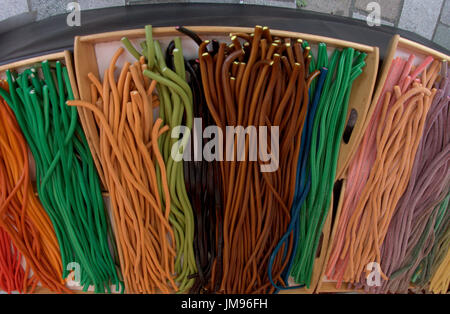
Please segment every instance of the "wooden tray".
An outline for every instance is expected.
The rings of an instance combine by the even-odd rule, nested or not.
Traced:
[[[377,75],[379,58],[379,52],[378,48],[341,40],[325,37],[287,31],[271,30],[272,35],[283,37],[298,38],[306,40],[313,45],[322,42],[326,43],[328,48],[336,48],[351,47],[362,52],[367,53],[366,64],[362,74],[355,80],[350,98],[347,119],[348,120],[349,113],[354,109],[357,113],[357,119],[348,142],[341,141],[340,153],[336,173],[336,177],[340,177],[345,170],[360,141],[360,131],[368,114]],[[86,79],[89,72],[99,77],[99,66],[95,48],[96,44],[110,42],[119,42],[122,37],[127,36],[130,40],[137,39],[145,40],[145,32],[143,28],[142,29],[119,31],[76,37],[74,49],[75,66],[81,100],[90,101],[90,82]],[[239,27],[197,26],[185,26],[200,35],[203,39],[215,38],[219,37],[228,38],[228,34],[234,32],[242,32],[249,33],[253,32],[253,28]],[[155,39],[165,39],[177,36],[183,39],[187,39],[186,36],[175,30],[175,27],[161,27],[153,29],[153,34]],[[183,49],[190,44],[195,45],[189,40],[183,40]],[[84,108],[83,111],[88,112]]]
[[[74,72],[71,53],[65,49],[64,51],[31,58],[18,61],[3,65],[0,65],[0,78],[4,78],[4,72],[7,70],[15,70],[20,72],[23,69],[46,60],[51,61],[62,61],[67,68],[71,85],[75,98],[78,99],[79,95]]]
[[[380,97],[393,60],[400,55],[405,57],[412,53],[416,54],[416,62],[423,60],[424,57],[428,56],[432,56],[437,59],[450,61],[450,56],[444,54],[422,45],[404,38],[396,34],[391,40],[385,59],[383,62],[381,72],[378,79],[375,93],[374,94],[371,105],[363,123],[359,130],[359,141],[360,141],[367,128],[376,105]],[[337,229],[337,222],[332,229],[330,241],[324,264],[316,292],[321,293],[344,292],[356,292],[354,291],[364,292],[361,290],[357,290],[344,288],[338,289],[336,287],[336,283],[327,281],[324,275],[329,258],[332,252],[333,245],[333,241],[336,235]],[[338,178],[343,180],[343,187],[340,194],[343,197],[345,190],[345,184],[347,177],[345,172]],[[340,217],[343,204],[339,202],[335,220],[333,221],[338,222]],[[348,286],[344,282],[342,286]]]
[[[361,130],[369,112],[378,69],[379,55],[378,48],[341,40],[307,34],[276,30],[271,30],[272,35],[282,37],[299,38],[308,41],[313,47],[322,41],[330,48],[336,48],[351,47],[362,52],[367,53],[366,64],[362,74],[354,82],[350,99],[347,118],[352,110],[356,111],[358,117],[348,142],[342,141],[341,145],[336,177],[338,179],[345,170],[361,139]],[[99,78],[103,72],[104,63],[109,61],[113,52],[107,56],[103,55],[96,55],[109,43],[114,43],[119,46],[121,37],[127,36],[138,48],[137,40],[145,40],[145,34],[144,27],[140,29],[110,32],[79,37],[75,37],[74,55],[76,72],[81,100],[90,101],[90,82],[87,78],[87,74],[91,72]],[[321,273],[329,242],[332,220],[332,210],[331,208],[322,232],[322,242],[321,249],[317,254],[310,289],[299,289],[287,291],[284,293],[313,293],[316,289]],[[253,28],[239,27],[192,26],[185,26],[198,34],[204,39],[216,39],[229,41],[229,33],[243,32],[248,33],[253,32]],[[153,29],[153,38],[161,40],[163,49],[171,38],[178,36],[182,39],[184,56],[196,57],[196,46],[192,41],[172,27],[159,27]],[[93,117],[92,113],[85,109],[79,108],[81,120],[84,128],[86,125],[85,121],[92,121]],[[130,62],[135,60],[129,55],[125,57],[122,54],[117,63],[120,67],[126,57]]]

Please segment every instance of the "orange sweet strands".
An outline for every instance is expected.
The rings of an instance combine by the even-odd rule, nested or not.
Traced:
[[[0,204],[0,225],[5,231],[26,261],[22,292],[33,292],[39,281],[45,287],[55,292],[71,292],[64,285],[60,252],[54,230],[49,218],[33,191],[29,173],[28,148],[13,113],[5,101],[1,98],[0,103],[0,179],[1,183]],[[33,274],[28,279],[31,269]]]
[[[24,270],[21,264],[22,262],[22,256],[20,253],[11,241],[11,240],[7,233],[0,227],[0,289],[8,293],[9,294],[14,291],[22,292],[24,286],[27,285],[23,283],[26,281],[25,274]]]
[[[362,142],[357,151],[349,167],[347,177],[347,181],[343,204],[340,218],[338,222],[338,227],[334,241],[332,254],[329,260],[326,275],[330,279],[333,275],[334,268],[338,260],[344,241],[345,234],[350,217],[355,209],[358,198],[361,194],[370,173],[370,168],[374,161],[375,156],[374,152],[376,148],[375,142],[376,130],[376,126],[379,122],[382,106],[387,92],[393,92],[393,85],[398,82],[402,74],[402,69],[405,65],[402,59],[398,58],[393,60],[383,91],[374,112]],[[335,273],[333,279],[340,281],[343,279]]]
[[[146,80],[142,74],[142,60],[133,64],[125,63],[122,68],[117,83],[114,73],[117,60],[123,51],[121,47],[113,57],[101,83],[91,72],[87,77],[91,82],[91,102],[77,101],[69,101],[67,105],[80,107],[92,113],[94,117],[86,126],[88,139],[90,139],[94,157],[100,161],[99,173],[104,185],[108,190],[111,200],[115,234],[126,292],[131,293],[171,293],[179,290],[175,281],[175,237],[169,218],[171,210],[171,202],[165,165],[158,147],[159,137],[168,130],[168,126],[162,126],[162,120],[158,119],[153,123],[152,109],[158,97],[153,94],[157,81]],[[157,173],[161,175],[161,186],[159,185]]]
[[[369,263],[374,262],[380,263],[380,248],[386,235],[389,224],[394,214],[396,206],[407,186],[418,146],[421,138],[427,114],[436,91],[430,89],[437,77],[436,72],[438,68],[435,61],[430,67],[427,75],[427,68],[434,60],[430,57],[412,71],[413,55],[407,62],[398,58],[394,60],[385,86],[361,145],[349,167],[343,204],[331,255],[325,273],[327,277],[338,281],[338,288],[343,281],[356,284],[358,287],[364,285],[365,281],[364,271]],[[382,276],[387,279],[382,272]]]

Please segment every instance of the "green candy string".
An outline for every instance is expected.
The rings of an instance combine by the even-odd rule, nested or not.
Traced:
[[[362,73],[362,69],[365,65],[364,61],[366,54],[356,52],[351,48],[346,48],[342,51],[335,49],[329,61],[326,44],[319,44],[317,60],[311,57],[310,72],[326,67],[328,71],[322,91],[313,124],[310,155],[308,161],[308,168],[311,173],[311,187],[300,213],[300,235],[297,252],[295,256],[291,273],[296,283],[306,285],[309,289],[313,271],[315,258],[321,235],[329,210],[334,183],[341,140],[344,128],[353,81]],[[310,95],[315,89],[314,81],[310,88]],[[303,42],[303,48],[308,47],[309,43]]]

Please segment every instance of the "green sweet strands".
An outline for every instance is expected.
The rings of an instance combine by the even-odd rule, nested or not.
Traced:
[[[67,106],[65,101],[74,99],[67,70],[58,60],[52,69],[48,61],[44,61],[41,65],[43,80],[39,76],[37,68],[30,68],[17,75],[7,71],[7,80],[10,87],[10,94],[5,98],[13,111],[30,148],[36,164],[37,186],[39,197],[53,224],[60,245],[63,267],[63,277],[66,278],[73,269],[76,280],[79,273],[80,284],[85,292],[92,285],[97,293],[111,292],[111,285],[116,285],[117,292],[123,286],[110,251],[108,234],[110,227],[104,205],[100,187],[100,183],[86,139],[79,122],[76,108]]]
[[[411,279],[414,288],[413,290],[419,293],[428,288],[430,281],[437,269],[443,261],[450,247],[450,213],[449,208],[450,198],[450,194],[434,209],[438,211],[434,224],[434,232],[435,236],[433,245],[429,254],[425,256],[416,269]]]
[[[296,283],[310,287],[315,258],[323,227],[328,214],[335,177],[340,144],[346,120],[347,110],[353,82],[361,73],[364,66],[365,53],[356,52],[351,48],[346,48],[341,51],[336,49],[328,62],[327,48],[325,44],[321,43],[318,48],[318,54],[317,59],[311,58],[309,70],[313,71],[325,67],[329,69],[321,94],[313,124],[310,155],[308,161],[308,166],[311,172],[311,187],[300,213],[299,221],[300,231],[298,245],[291,272]],[[314,93],[316,84],[311,84],[310,94]],[[304,42],[302,47],[308,47],[308,43]]]
[[[167,168],[167,177],[171,200],[171,210],[169,220],[174,230],[176,250],[175,270],[177,274],[176,282],[180,285],[178,293],[189,291],[195,281],[194,277],[197,273],[193,244],[194,240],[194,219],[193,210],[188,197],[184,180],[184,172],[182,158],[184,150],[189,140],[189,136],[193,123],[193,97],[192,92],[186,80],[185,67],[180,38],[174,38],[175,47],[173,51],[175,71],[167,67],[160,44],[157,40],[153,40],[151,26],[145,26],[146,40],[140,44],[143,49],[142,53],[137,52],[126,37],[121,41],[131,54],[137,58],[145,56],[149,70],[144,70],[143,74],[153,80],[157,81],[157,90],[160,100],[159,117],[163,120],[163,124],[170,126],[170,131],[160,136],[158,144]],[[180,139],[171,137],[172,132],[176,133],[179,126],[185,127],[178,134],[183,133]],[[159,187],[162,187],[160,169],[156,168],[156,172]],[[160,195],[163,200],[164,196],[160,189]],[[179,158],[174,159],[177,154]]]

